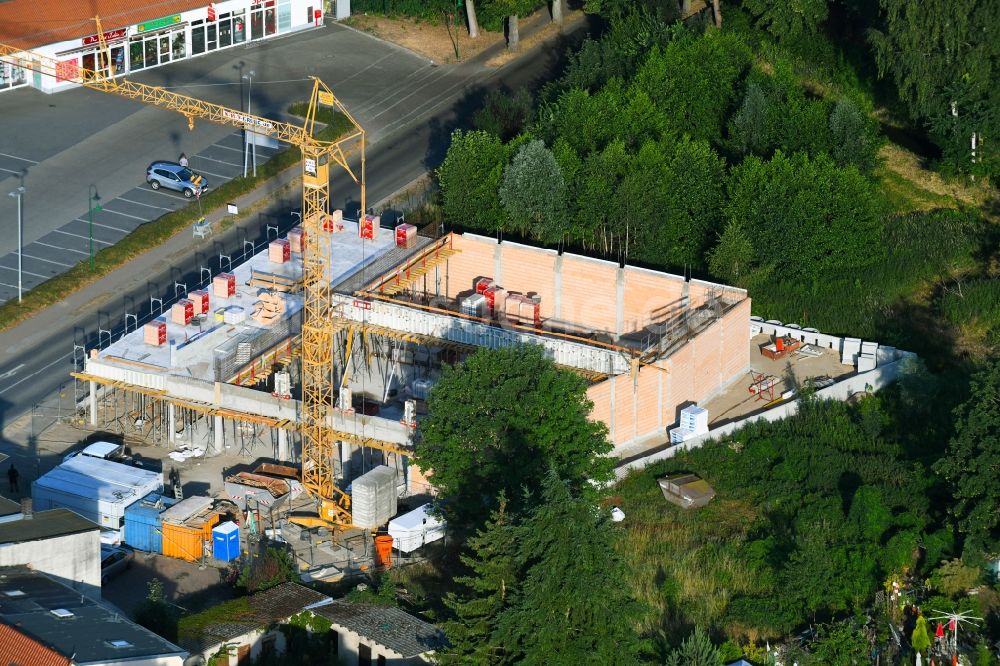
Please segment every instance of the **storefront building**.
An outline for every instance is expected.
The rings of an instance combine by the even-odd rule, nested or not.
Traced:
[[[122,13],[116,0],[98,0],[90,6],[101,18],[110,58],[105,58],[100,52],[98,35],[93,33],[94,21],[68,21],[66,26],[31,34],[18,34],[18,26],[33,24],[40,11],[50,16],[77,16],[82,6],[74,0],[8,0],[0,4],[0,43],[26,48],[26,52],[0,63],[0,92],[29,85],[48,93],[57,92],[77,85],[72,82],[82,68],[117,76],[139,71],[229,48],[323,25],[323,0],[229,0],[207,4],[202,0],[172,0],[147,9],[139,7]],[[34,53],[57,61],[55,72],[37,72],[40,67],[30,65]],[[70,14],[60,13],[60,7],[69,1],[75,8]],[[130,25],[113,25],[127,19]],[[117,21],[106,16],[120,16]],[[172,13],[161,15],[165,8]]]

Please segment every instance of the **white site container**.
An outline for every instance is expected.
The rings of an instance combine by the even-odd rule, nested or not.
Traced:
[[[351,497],[352,521],[355,526],[370,529],[378,528],[386,523],[397,511],[396,471],[382,464],[354,480],[351,485]]]
[[[689,405],[681,410],[680,419],[680,427],[696,435],[704,434],[708,432],[708,413],[707,409],[694,405]]]
[[[124,464],[88,456],[78,455],[66,461],[32,483],[32,497],[35,511],[42,511],[55,508],[69,509],[98,524],[102,529],[120,533],[124,526],[124,512],[127,507],[149,494],[162,492],[163,487],[161,474]]]
[[[393,547],[404,553],[409,553],[428,543],[439,540],[445,536],[446,524],[444,520],[430,513],[431,504],[425,504],[405,514],[395,517],[389,522],[388,531],[393,538]]]

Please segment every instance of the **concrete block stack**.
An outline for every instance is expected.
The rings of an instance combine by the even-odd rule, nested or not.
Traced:
[[[145,324],[143,328],[144,343],[159,346],[165,344],[167,337],[167,323],[161,317],[151,322]]]
[[[291,246],[289,240],[285,239],[277,239],[270,242],[268,248],[268,257],[271,262],[281,264],[290,261]]]
[[[184,298],[178,301],[171,306],[171,320],[173,323],[185,326],[190,323],[194,315],[194,303],[189,299]]]
[[[194,315],[208,314],[210,307],[210,302],[208,290],[196,290],[189,293],[189,298],[194,304]]]
[[[380,216],[366,214],[359,222],[359,236],[364,239],[374,240],[377,237],[380,226]]]
[[[213,293],[215,297],[225,299],[236,295],[236,276],[232,273],[221,273],[213,278]]]
[[[351,491],[352,520],[355,526],[367,529],[375,529],[387,523],[397,513],[396,471],[384,465],[380,465],[353,481]]]
[[[678,427],[671,429],[669,433],[671,444],[679,444],[704,434],[708,433],[708,411],[704,408],[695,405],[691,405],[681,410],[680,423]]]
[[[411,248],[416,245],[417,237],[417,229],[414,225],[403,223],[395,227],[395,240],[396,246],[404,248]]]
[[[290,251],[294,253],[300,253],[304,252],[307,240],[307,236],[305,230],[300,226],[295,226],[288,233],[288,240],[290,247]]]

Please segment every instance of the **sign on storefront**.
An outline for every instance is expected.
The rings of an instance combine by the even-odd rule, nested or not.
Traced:
[[[181,14],[175,14],[175,15],[164,17],[138,24],[137,28],[138,32],[142,33],[167,27],[181,23]]]
[[[118,29],[104,32],[102,36],[105,42],[111,42],[125,38],[127,32],[127,28]],[[93,35],[87,36],[82,39],[82,45],[85,46],[91,45],[99,42],[99,35]]]
[[[216,19],[216,11],[214,7],[214,4],[210,3],[207,9],[207,20],[210,22],[214,22]]]

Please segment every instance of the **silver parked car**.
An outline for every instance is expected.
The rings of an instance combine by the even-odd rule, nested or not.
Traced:
[[[105,544],[101,544],[101,579],[102,585],[112,578],[129,568],[134,558],[134,552],[130,547],[122,545],[118,546]]]
[[[158,161],[150,164],[147,168],[146,180],[153,190],[157,190],[162,187],[181,192],[188,198],[201,194],[208,190],[208,181],[202,176],[194,172],[189,168],[174,162]]]

